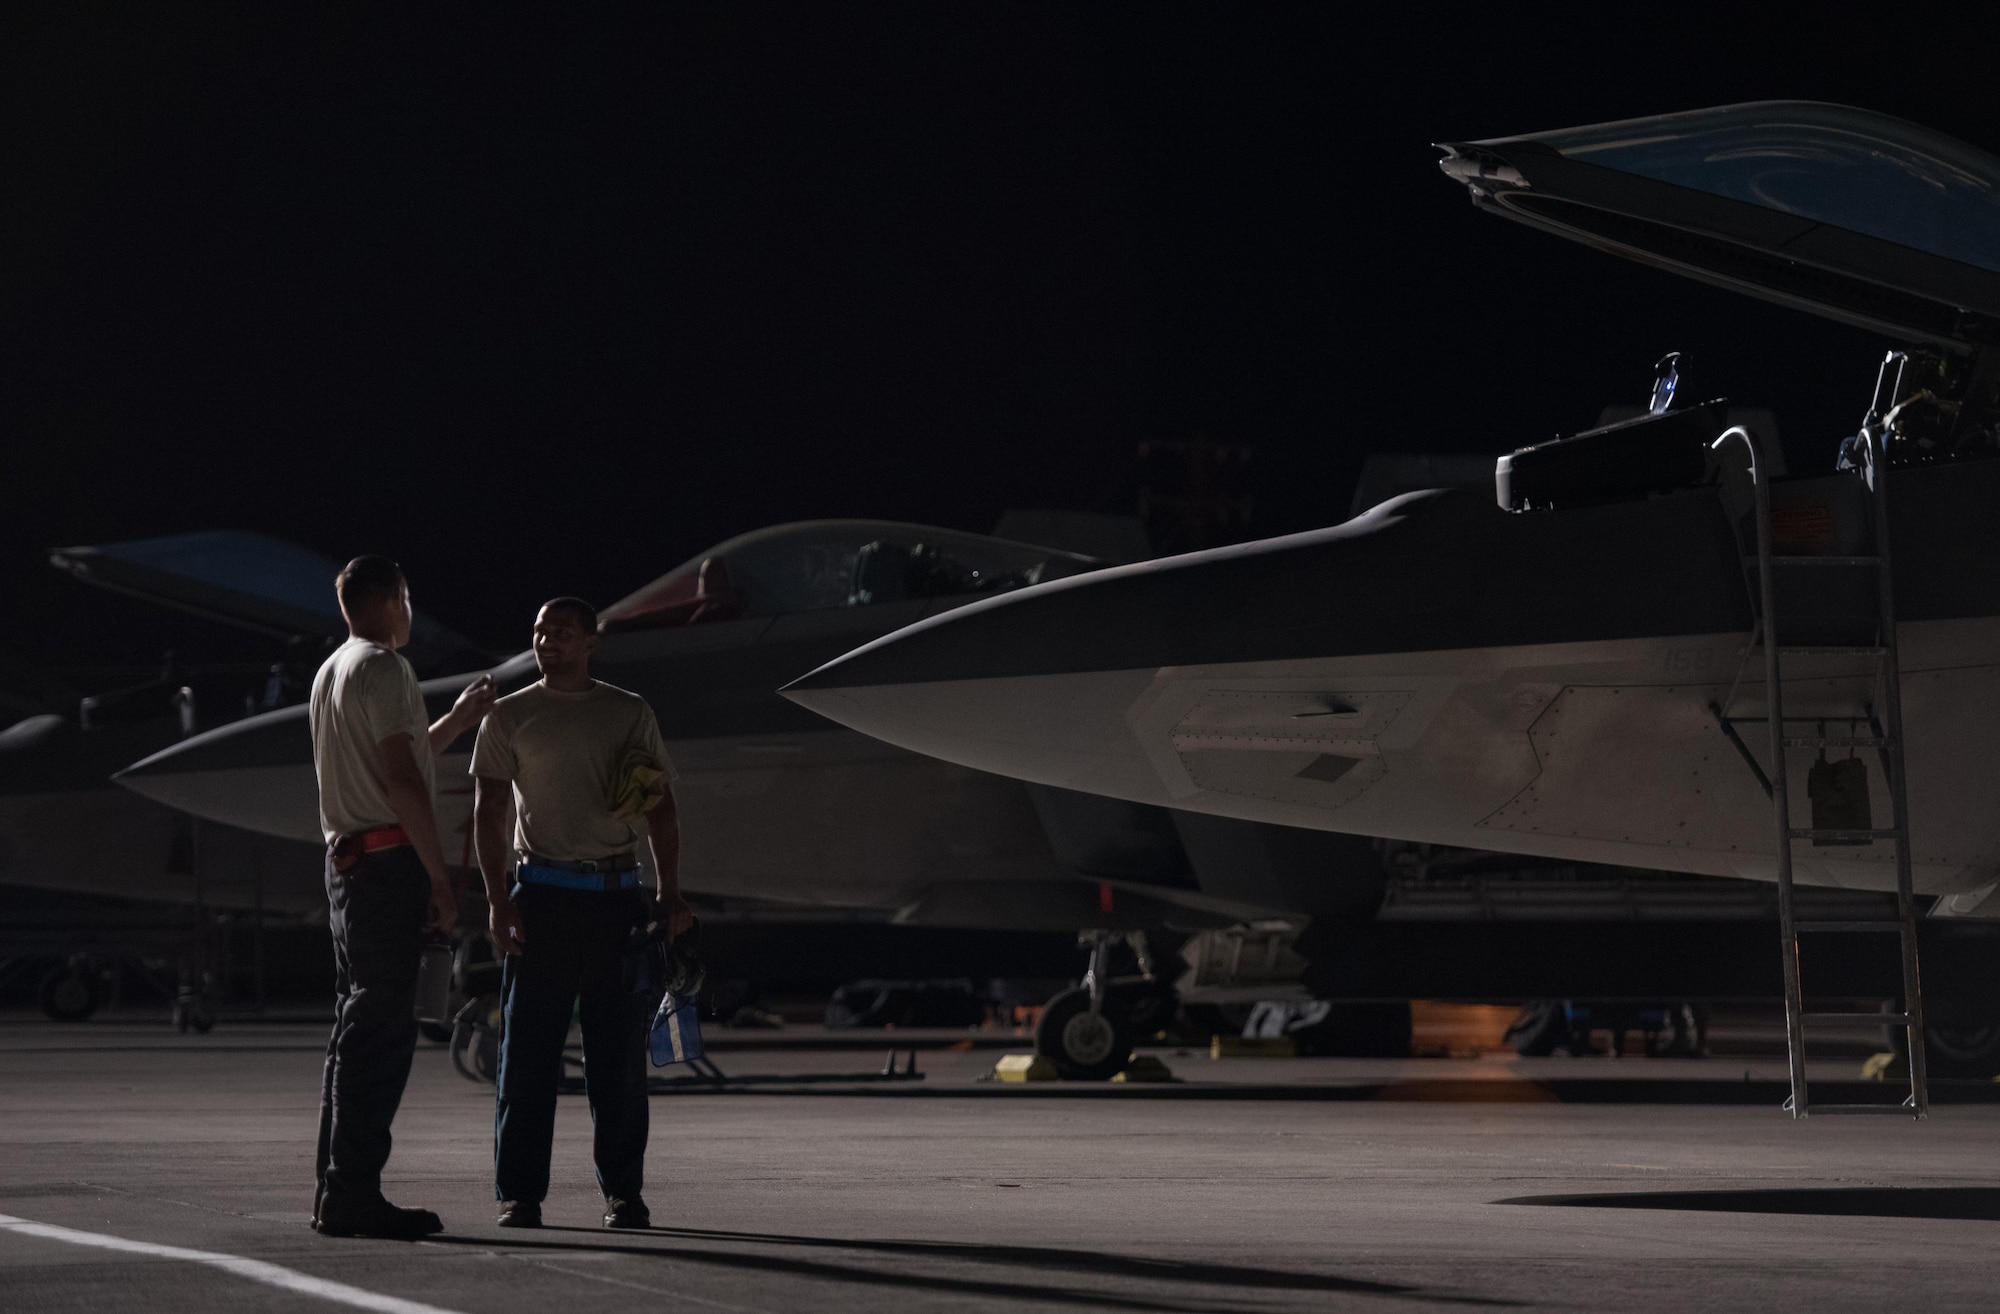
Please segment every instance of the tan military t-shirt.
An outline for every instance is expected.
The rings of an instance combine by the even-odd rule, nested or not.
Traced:
[[[388,798],[381,768],[379,743],[394,734],[407,732],[427,789],[434,795],[434,768],[423,696],[410,663],[393,650],[364,639],[350,638],[332,653],[316,675],[310,698],[310,718],[323,833],[330,842],[339,836],[395,825],[397,820]]]
[[[664,750],[653,711],[640,695],[598,681],[583,693],[556,692],[539,682],[498,700],[479,731],[469,773],[482,779],[512,781],[516,815],[515,850],[561,861],[596,861],[633,852],[642,830],[612,817],[614,778],[629,747],[644,749],[670,780],[675,772]]]

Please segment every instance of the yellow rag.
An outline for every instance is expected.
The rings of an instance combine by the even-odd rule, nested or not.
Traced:
[[[635,826],[660,803],[666,792],[665,775],[650,752],[637,746],[626,749],[621,759],[615,778],[611,804],[612,814],[615,820]]]

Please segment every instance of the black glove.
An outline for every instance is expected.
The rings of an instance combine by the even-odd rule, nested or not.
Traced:
[[[633,940],[644,949],[654,969],[654,981],[677,998],[687,998],[699,994],[706,982],[707,969],[699,954],[700,923],[697,917],[687,931],[670,940],[668,923],[656,921],[633,931]]]
[[[688,998],[699,994],[705,985],[708,973],[699,953],[700,923],[697,917],[687,930],[666,945],[666,961],[663,979],[667,991],[678,998]]]

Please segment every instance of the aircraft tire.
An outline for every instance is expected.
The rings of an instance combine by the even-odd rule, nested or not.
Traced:
[[[1927,1019],[1925,1030],[1926,1069],[1929,1076],[1939,1078],[2000,1079],[2000,1017],[1977,1017],[1958,1015],[1938,1020]],[[1907,1056],[1907,1032],[1901,1025],[1884,1028],[1890,1048],[1898,1055]]]
[[[1107,1081],[1128,1065],[1133,1049],[1132,1023],[1123,1003],[1114,996],[1106,999],[1100,1012],[1091,1013],[1089,992],[1078,986],[1056,995],[1045,1008],[1035,1031],[1036,1052],[1052,1060],[1060,1076],[1066,1080]]]
[[[53,969],[42,978],[37,990],[37,1002],[46,1016],[58,1022],[72,1022],[85,1020],[97,1010],[102,1001],[98,982],[86,964],[66,963]]]

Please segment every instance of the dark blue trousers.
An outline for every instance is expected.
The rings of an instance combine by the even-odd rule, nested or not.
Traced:
[[[497,1199],[541,1203],[548,1192],[558,1082],[563,1072],[563,1050],[574,1014],[581,1021],[586,1092],[594,1129],[593,1151],[598,1183],[606,1199],[636,1199],[641,1193],[649,1114],[644,1044],[654,1000],[626,968],[625,951],[629,931],[645,922],[644,895],[638,890],[599,892],[516,885],[513,896],[523,921],[523,953],[507,959],[503,977],[503,1016],[497,1087],[495,1169]]]
[[[329,855],[325,875],[336,967],[336,1015],[323,1072],[318,1145],[315,1214],[328,1196],[359,1209],[381,1197],[381,1174],[391,1151],[391,1126],[411,1068],[418,1032],[413,1013],[424,923],[428,915],[429,879],[413,849],[405,846],[365,856],[345,872],[336,871]]]

